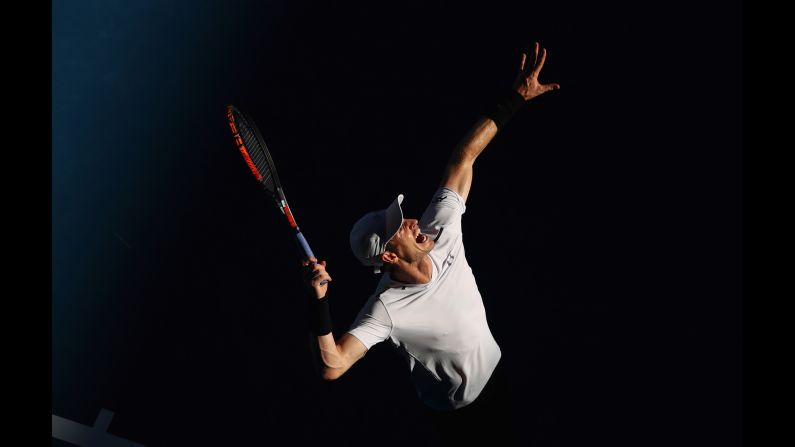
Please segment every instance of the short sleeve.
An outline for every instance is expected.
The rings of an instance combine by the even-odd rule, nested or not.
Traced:
[[[466,209],[465,200],[458,193],[451,189],[446,187],[440,187],[434,194],[430,203],[424,212],[420,220],[420,226],[426,234],[434,234],[436,228],[441,227],[448,228],[453,231],[461,232],[461,216],[465,213]]]
[[[377,295],[373,295],[363,307],[347,332],[354,336],[362,342],[368,350],[374,345],[386,340],[390,336],[392,329],[392,321],[384,305]]]

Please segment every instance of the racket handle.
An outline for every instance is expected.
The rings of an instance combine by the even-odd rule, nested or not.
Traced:
[[[313,257],[315,257],[308,243],[302,233],[299,231],[295,234],[300,247],[303,252],[306,259]],[[324,280],[319,284],[324,285],[328,283],[328,280]],[[313,262],[311,263],[313,266],[317,263]]]
[[[299,230],[296,234],[297,241],[301,250],[306,260],[310,258],[315,256],[314,255],[308,243],[302,233]]]

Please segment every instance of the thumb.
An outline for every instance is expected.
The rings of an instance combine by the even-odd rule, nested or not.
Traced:
[[[560,85],[556,83],[552,83],[554,84],[547,84],[546,87],[547,87],[545,91],[548,91],[560,89]]]

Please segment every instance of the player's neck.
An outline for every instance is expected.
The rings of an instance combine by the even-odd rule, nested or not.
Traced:
[[[401,265],[401,268],[396,269],[390,274],[393,279],[400,282],[408,284],[426,284],[430,282],[432,278],[433,270],[432,262],[429,256],[425,255],[416,263],[405,263]]]

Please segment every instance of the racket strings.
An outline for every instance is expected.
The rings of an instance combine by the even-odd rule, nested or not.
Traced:
[[[249,154],[254,164],[260,172],[263,177],[261,181],[269,190],[275,190],[272,173],[263,149],[260,145],[252,130],[245,124],[241,123],[239,130],[240,134],[243,139],[246,146],[249,150]]]

